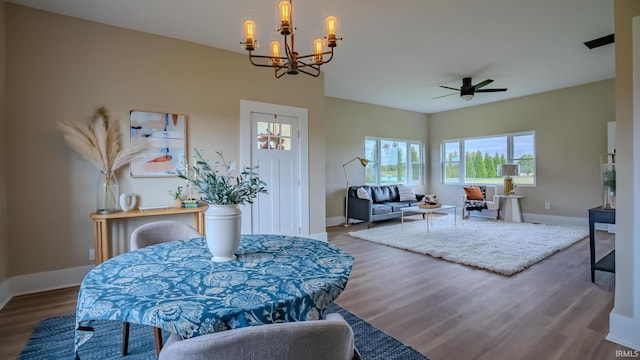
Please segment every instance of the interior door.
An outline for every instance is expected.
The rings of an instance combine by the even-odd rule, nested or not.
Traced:
[[[240,100],[240,161],[243,166],[257,166],[261,179],[267,183],[268,194],[260,194],[253,205],[243,208],[242,232],[246,234],[266,233],[308,236],[310,219],[309,200],[309,154],[308,109],[302,108],[244,100]]]
[[[254,138],[251,163],[258,167],[257,171],[261,179],[267,183],[268,194],[260,194],[252,209],[252,229],[254,233],[261,233],[295,235],[300,235],[300,180],[299,157],[299,121],[297,117],[283,115],[251,112],[251,132],[253,140]]]

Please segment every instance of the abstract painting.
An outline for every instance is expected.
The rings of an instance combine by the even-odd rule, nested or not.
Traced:
[[[186,154],[186,115],[138,111],[132,110],[130,114],[130,135],[132,140],[141,137],[146,138],[150,144],[148,150],[131,161],[130,166],[130,173],[132,177],[170,177],[175,176],[175,169],[184,169]]]

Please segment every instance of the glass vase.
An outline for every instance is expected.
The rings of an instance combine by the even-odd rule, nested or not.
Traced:
[[[603,209],[616,209],[616,174],[615,153],[611,153],[602,156],[601,161],[601,176],[603,188]]]
[[[101,171],[99,177],[97,193],[97,213],[103,214],[108,213],[113,213],[118,211],[119,187],[114,171]]]

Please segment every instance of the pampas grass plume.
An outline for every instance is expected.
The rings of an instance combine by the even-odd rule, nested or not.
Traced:
[[[95,111],[92,119],[88,122],[81,122],[77,123],[65,122],[58,123],[64,138],[70,148],[86,160],[90,162],[100,171],[115,171],[143,152],[147,149],[147,142],[143,139],[135,139],[127,148],[121,148],[121,137],[118,124],[109,117],[108,111],[105,107],[101,107]]]

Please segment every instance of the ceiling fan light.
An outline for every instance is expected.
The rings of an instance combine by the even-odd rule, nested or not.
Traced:
[[[467,101],[471,100],[473,98],[473,94],[463,94],[462,93],[461,98]]]

